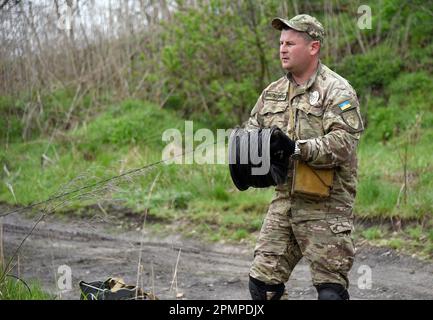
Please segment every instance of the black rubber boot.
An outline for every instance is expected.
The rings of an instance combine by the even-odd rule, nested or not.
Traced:
[[[284,284],[267,285],[267,284],[250,276],[249,279],[249,288],[252,300],[268,300],[268,293],[272,293],[270,300],[279,300],[283,294],[285,288]]]
[[[315,286],[317,290],[318,294],[318,300],[349,300],[350,297],[348,292],[341,284],[329,283],[324,283]]]

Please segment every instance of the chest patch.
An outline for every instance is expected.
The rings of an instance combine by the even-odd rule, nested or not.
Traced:
[[[309,98],[309,102],[311,106],[312,104],[312,106],[316,104],[317,104],[317,103],[319,99],[319,93],[318,91],[314,91],[310,93]]]

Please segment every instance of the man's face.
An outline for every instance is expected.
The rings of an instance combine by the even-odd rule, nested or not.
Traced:
[[[312,42],[309,42],[305,39],[303,37],[301,33],[291,29],[287,30],[282,30],[280,38],[280,57],[282,68],[288,71],[293,73],[297,73],[301,72],[311,63],[313,51],[312,50]]]

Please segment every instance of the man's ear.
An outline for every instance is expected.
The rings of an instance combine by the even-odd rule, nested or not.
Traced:
[[[321,45],[320,41],[312,41],[310,44],[310,51],[311,55],[315,55],[316,54],[320,51],[320,47]]]

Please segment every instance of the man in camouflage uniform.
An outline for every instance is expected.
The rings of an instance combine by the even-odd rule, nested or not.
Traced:
[[[356,193],[357,167],[356,149],[363,127],[358,101],[355,91],[345,79],[334,72],[320,62],[319,55],[325,33],[320,21],[308,15],[300,14],[289,20],[277,18],[272,21],[272,26],[281,31],[280,42],[280,56],[282,67],[287,71],[287,75],[270,84],[261,94],[245,126],[246,130],[277,126],[296,144],[295,153],[298,159],[313,168],[329,168],[334,170],[332,187],[329,196],[325,198],[308,197],[292,193],[291,188],[293,175],[293,155],[290,162],[288,183],[276,186],[276,193],[267,212],[255,249],[253,263],[250,270],[250,291],[253,299],[280,299],[288,296],[284,284],[288,281],[291,273],[301,258],[305,257],[310,266],[313,283],[317,290],[319,299],[349,299],[348,288],[348,275],[353,263],[355,250],[352,237],[353,225],[352,209]]]

